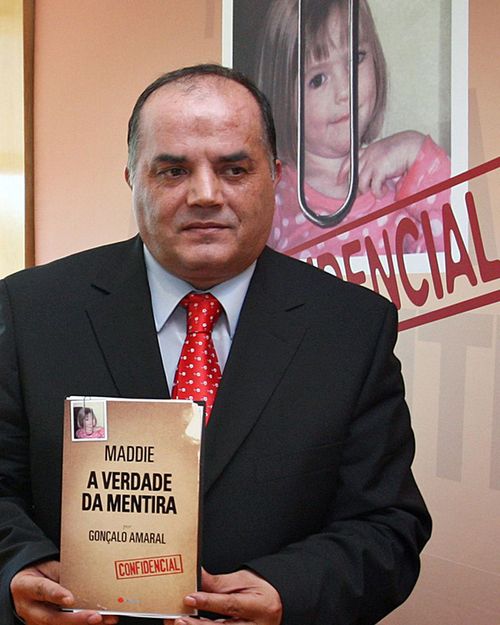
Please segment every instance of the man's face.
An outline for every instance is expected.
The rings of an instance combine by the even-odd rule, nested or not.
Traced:
[[[170,272],[200,288],[208,288],[238,274],[251,264],[262,251],[270,230],[274,208],[274,191],[280,169],[273,180],[268,152],[264,139],[260,111],[252,95],[238,83],[219,77],[207,77],[188,84],[172,83],[152,94],[143,107],[140,119],[140,135],[134,176],[127,171],[126,176],[132,188],[134,209],[142,239],[155,258]]]

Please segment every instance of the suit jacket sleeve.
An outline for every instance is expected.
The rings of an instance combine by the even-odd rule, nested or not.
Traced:
[[[331,505],[328,521],[322,531],[287,546],[277,553],[247,562],[247,566],[269,581],[279,591],[284,607],[284,623],[302,625],[309,623],[339,625],[364,625],[376,623],[408,596],[417,578],[419,570],[419,553],[430,534],[430,520],[411,473],[410,467],[414,454],[414,443],[399,365],[393,353],[397,327],[396,311],[391,304],[383,320],[369,370],[352,417],[350,428],[343,448],[337,493]]]
[[[14,622],[14,616],[10,599],[10,582],[14,574],[34,561],[55,557],[59,551],[35,524],[30,517],[31,507],[29,464],[29,431],[23,408],[14,338],[15,330],[11,314],[7,290],[4,283],[0,281],[0,537],[1,541],[0,556],[0,621],[6,625]]]

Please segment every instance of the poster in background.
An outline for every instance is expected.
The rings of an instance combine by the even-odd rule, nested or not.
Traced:
[[[390,84],[385,118],[379,138],[410,128],[429,135],[450,156],[450,173],[438,183],[426,175],[421,183],[418,214],[422,215],[426,201],[438,193],[449,192],[449,197],[439,198],[440,224],[448,245],[413,253],[391,249],[391,254],[376,255],[367,240],[374,237],[369,229],[357,236],[359,247],[348,238],[349,225],[341,224],[331,231],[307,238],[302,230],[306,219],[298,212],[286,225],[301,236],[281,246],[281,250],[348,280],[379,290],[393,300],[400,310],[398,353],[402,361],[417,441],[416,474],[434,519],[434,534],[423,555],[422,575],[409,601],[382,622],[387,625],[435,625],[500,625],[500,558],[497,546],[500,540],[500,341],[499,308],[500,262],[497,255],[500,242],[500,166],[496,104],[490,88],[498,80],[494,62],[499,50],[494,28],[500,27],[493,3],[439,1],[399,2],[369,1],[387,63]],[[275,3],[238,0],[224,2],[223,60],[259,80],[259,57],[262,53],[267,9]],[[376,218],[404,214],[404,199]],[[326,77],[305,76],[318,89]],[[408,237],[412,237],[411,217],[402,223]],[[370,225],[370,216],[365,216],[361,229]],[[426,178],[432,191],[426,195]],[[282,22],[282,42],[287,43]],[[274,241],[283,237],[283,227]]]
[[[277,210],[269,243],[272,247],[354,282],[351,275],[363,269],[370,276],[381,263],[390,273],[429,271],[436,251],[436,261],[442,265],[444,248],[442,207],[457,191],[446,187],[383,215],[381,209],[450,178],[450,174],[467,169],[467,46],[452,46],[452,31],[466,30],[468,3],[422,0],[417,3],[360,2],[359,121],[361,144],[359,193],[350,211],[337,227],[322,228],[309,220],[297,202],[297,59],[297,2],[282,0],[261,3],[257,11],[254,2],[239,0],[232,5],[232,36],[225,48],[233,66],[250,75],[270,98],[276,120],[279,156],[284,163],[284,174],[277,191]],[[318,216],[331,215],[340,209],[347,194],[349,152],[347,2],[303,1],[307,17],[305,30],[307,59],[304,79],[305,137],[304,159],[305,167],[304,201]],[[453,216],[467,234],[466,211],[456,202]],[[399,249],[405,255],[404,264],[396,256]]]

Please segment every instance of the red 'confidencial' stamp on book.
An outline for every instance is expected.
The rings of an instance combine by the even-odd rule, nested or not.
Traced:
[[[133,578],[155,576],[164,575],[179,574],[183,573],[183,564],[181,554],[174,554],[140,559],[124,560],[115,561],[115,573],[117,579]]]

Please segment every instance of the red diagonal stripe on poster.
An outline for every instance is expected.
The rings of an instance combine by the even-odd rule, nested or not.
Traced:
[[[419,201],[446,189],[451,188],[457,185],[494,170],[500,167],[500,156],[499,156],[471,169],[405,198],[397,201],[381,209],[375,211],[368,215],[332,229],[308,241],[287,250],[283,253],[293,255],[319,243],[321,243],[345,232],[376,220],[386,215],[401,209],[415,202]]]
[[[500,289],[492,292],[485,294],[466,300],[407,319],[399,322],[398,327],[399,332],[416,327],[435,321],[441,320],[461,313],[470,311],[500,301]]]

